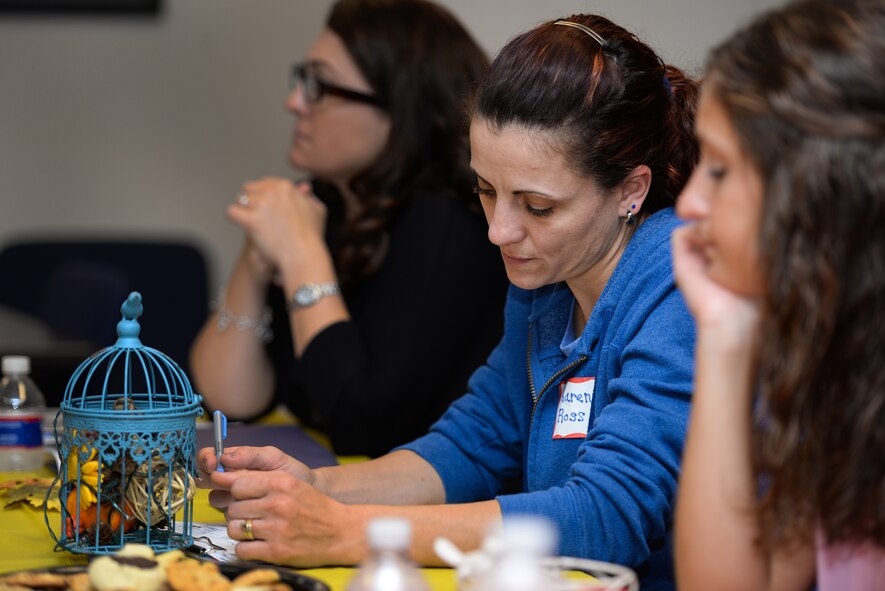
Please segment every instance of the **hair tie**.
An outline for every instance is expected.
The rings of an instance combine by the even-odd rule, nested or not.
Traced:
[[[566,26],[578,29],[590,36],[599,43],[603,48],[606,44],[605,39],[585,25],[571,21],[559,20],[552,23],[555,25],[559,25]]]
[[[666,74],[663,78],[663,85],[666,90],[667,90],[668,94],[672,96],[673,92],[672,86],[670,81]]]

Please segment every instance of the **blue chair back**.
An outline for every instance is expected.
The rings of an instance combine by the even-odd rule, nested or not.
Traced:
[[[186,369],[189,346],[207,317],[209,296],[207,264],[201,249],[188,241],[130,240],[81,240],[32,239],[8,244],[0,252],[0,303],[40,319],[60,339],[91,342],[96,349],[113,344],[119,304],[131,291],[139,291],[143,296],[151,318],[146,318],[144,338]]]

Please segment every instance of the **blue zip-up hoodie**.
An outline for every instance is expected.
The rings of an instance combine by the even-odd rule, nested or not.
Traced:
[[[462,503],[497,498],[504,516],[521,513],[540,514],[554,521],[560,530],[560,554],[624,564],[637,570],[643,590],[674,589],[671,538],[674,503],[692,388],[694,324],[673,279],[670,252],[670,233],[679,223],[671,207],[653,214],[637,229],[593,310],[585,329],[565,355],[562,347],[575,300],[565,283],[528,291],[511,286],[505,310],[505,335],[486,363],[474,373],[468,385],[468,393],[452,404],[428,434],[405,446],[432,464],[444,483],[447,503]],[[553,439],[557,418],[566,413],[572,419],[588,418],[586,436]],[[595,378],[595,386],[588,388],[586,378]],[[569,407],[567,402],[576,400],[585,404]]]

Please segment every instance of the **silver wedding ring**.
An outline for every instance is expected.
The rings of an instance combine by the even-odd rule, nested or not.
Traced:
[[[244,538],[246,541],[250,541],[255,540],[252,527],[252,519],[245,519],[242,524],[242,529]]]
[[[249,203],[249,196],[245,191],[241,191],[237,196],[236,201],[238,204],[244,207],[248,207]]]

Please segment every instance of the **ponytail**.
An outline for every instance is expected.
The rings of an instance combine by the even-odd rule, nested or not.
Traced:
[[[664,182],[665,194],[673,201],[681,192],[688,180],[699,156],[699,151],[694,132],[695,115],[699,96],[699,86],[697,82],[685,76],[681,70],[671,65],[665,65],[664,85],[670,95],[670,109],[666,116],[666,126],[668,130],[663,148],[663,160],[666,164]]]

